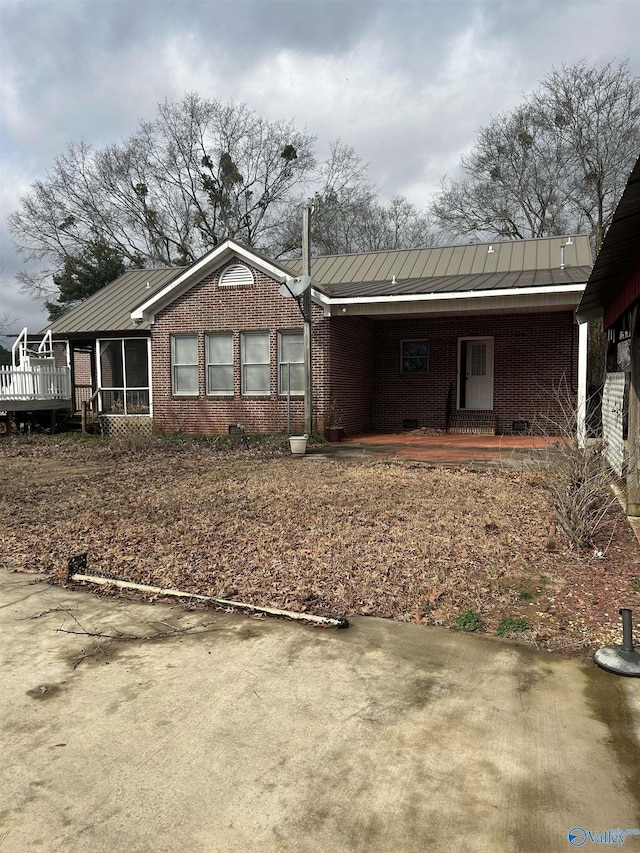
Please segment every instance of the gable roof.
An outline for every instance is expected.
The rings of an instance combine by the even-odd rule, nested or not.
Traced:
[[[227,240],[190,266],[155,269],[130,270],[94,294],[75,308],[48,326],[52,334],[78,336],[84,334],[148,331],[155,313],[210,272],[222,265],[233,257],[237,257],[268,274],[282,281],[296,274],[291,268],[235,241]]]
[[[233,240],[227,239],[193,264],[183,270],[163,287],[160,288],[131,312],[133,321],[152,322],[156,313],[188,290],[205,276],[233,258],[239,258],[276,280],[282,282],[295,275],[291,268]]]
[[[597,257],[578,309],[578,317],[581,322],[600,316],[604,307],[613,301],[622,285],[626,274],[640,254],[640,156],[628,179],[625,189],[616,209],[611,223]]]

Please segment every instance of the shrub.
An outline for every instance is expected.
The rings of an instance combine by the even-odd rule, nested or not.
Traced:
[[[605,459],[603,442],[599,440],[589,440],[584,447],[580,447],[577,438],[578,420],[575,397],[563,381],[553,392],[550,409],[555,415],[541,415],[536,419],[535,430],[539,434],[557,436],[558,440],[541,452],[541,460],[546,473],[546,483],[550,493],[558,527],[574,545],[594,547],[594,540],[607,524],[607,513],[616,500],[610,488],[612,478]],[[547,550],[555,552],[557,544],[550,539],[547,544]]]
[[[496,630],[496,634],[499,636],[506,636],[513,633],[520,633],[528,630],[532,628],[532,625],[528,621],[521,617],[504,617],[500,622]]]
[[[456,627],[464,631],[472,632],[478,630],[482,624],[479,616],[473,609],[466,609],[460,613],[456,619]]]

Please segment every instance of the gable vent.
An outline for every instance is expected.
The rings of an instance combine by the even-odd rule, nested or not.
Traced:
[[[250,287],[254,285],[254,280],[253,275],[250,269],[244,265],[240,264],[234,264],[225,269],[221,275],[218,283],[220,287]]]

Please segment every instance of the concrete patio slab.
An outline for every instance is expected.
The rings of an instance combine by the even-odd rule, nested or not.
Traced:
[[[149,853],[275,851],[511,851],[570,851],[569,832],[640,831],[640,681],[605,674],[591,662],[559,658],[510,642],[360,616],[347,631],[322,630],[291,623],[108,598],[48,585],[33,577],[0,570],[1,685],[0,701],[3,753],[0,774],[0,850],[4,853]],[[129,635],[174,634],[159,640],[104,639],[119,633]],[[629,834],[624,849],[640,850],[640,835]]]
[[[347,457],[359,454],[366,454],[438,464],[473,465],[500,465],[508,467],[539,464],[544,456],[562,439],[553,437],[543,437],[524,435],[496,436],[488,435],[454,434],[420,435],[391,433],[348,436],[343,441],[319,448],[315,452]]]

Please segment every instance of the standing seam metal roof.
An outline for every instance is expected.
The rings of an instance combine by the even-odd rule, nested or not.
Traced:
[[[76,334],[106,332],[146,331],[149,327],[147,323],[135,324],[131,318],[131,311],[147,298],[157,292],[179,274],[184,272],[184,267],[174,268],[134,270],[127,271],[117,279],[90,297],[73,310],[52,323],[47,327],[55,335],[72,335]]]
[[[562,246],[567,243],[567,236],[517,241],[508,241],[436,247],[326,256],[312,258],[312,276],[314,283],[327,286],[331,290],[338,286],[345,287],[350,283],[373,283],[377,281],[406,280],[424,280],[434,277],[438,278],[533,271],[543,274],[552,282],[555,273],[560,271]],[[565,270],[579,268],[590,268],[592,261],[590,243],[585,235],[571,236],[572,245],[565,245]],[[301,260],[290,260],[289,265],[298,272],[301,268]]]
[[[581,235],[573,238],[573,245],[565,248],[565,270],[560,269],[561,247],[568,237],[542,238],[535,240],[487,243],[338,255],[312,258],[312,279],[316,288],[338,298],[362,296],[408,295],[424,293],[446,293],[551,285],[568,285],[587,281],[591,265],[591,254],[588,237]],[[130,270],[48,327],[54,335],[79,336],[83,334],[148,331],[147,322],[136,324],[131,320],[131,312],[189,269],[184,267],[158,269]],[[300,274],[302,261],[297,259],[273,262],[293,275]],[[247,249],[260,257],[265,257],[251,249]]]

